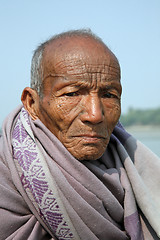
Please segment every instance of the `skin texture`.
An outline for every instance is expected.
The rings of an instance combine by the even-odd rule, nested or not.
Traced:
[[[39,98],[38,94],[32,88],[25,88],[22,94],[22,101],[25,107],[33,119],[39,118],[46,126],[63,144],[73,156],[79,160],[95,160],[102,156],[106,148],[113,130],[120,116],[121,109],[120,102],[121,93],[120,74],[120,68],[117,59],[106,46],[89,37],[72,37],[62,39],[58,39],[51,43],[45,48],[43,60],[43,97]]]

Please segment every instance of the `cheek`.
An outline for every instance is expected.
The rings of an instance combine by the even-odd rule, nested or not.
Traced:
[[[57,99],[55,106],[57,110],[56,110],[59,117],[59,120],[64,122],[65,121],[70,121],[77,117],[77,116],[81,110],[80,111],[80,106],[79,101],[72,100],[60,99],[58,101]]]
[[[66,134],[66,133],[76,117],[77,117],[79,113],[78,108],[79,110],[79,104],[75,101],[65,101],[65,99],[48,99],[46,98],[40,103],[39,108],[39,112],[38,116],[39,118],[50,131],[61,140],[62,144],[64,140],[63,139]]]
[[[117,103],[112,102],[108,103],[104,105],[105,107],[104,106],[105,117],[109,126],[107,127],[109,127],[113,130],[114,127],[118,121],[121,113],[121,107],[120,103]]]

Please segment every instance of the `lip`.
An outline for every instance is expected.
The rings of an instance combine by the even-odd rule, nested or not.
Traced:
[[[83,139],[86,143],[87,142],[93,143],[98,142],[102,140],[107,139],[105,137],[100,135],[94,134],[81,134],[83,135],[79,135],[75,137]]]
[[[78,135],[78,137],[82,137],[95,138],[105,138],[105,137],[100,135],[94,134],[81,134],[83,135]]]

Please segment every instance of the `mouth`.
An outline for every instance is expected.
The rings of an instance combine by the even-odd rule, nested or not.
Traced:
[[[79,138],[83,140],[84,142],[89,143],[95,143],[106,140],[106,137],[100,135],[94,134],[84,134],[80,135],[74,137]]]

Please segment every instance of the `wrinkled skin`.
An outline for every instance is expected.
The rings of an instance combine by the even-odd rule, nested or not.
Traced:
[[[94,160],[99,158],[104,153],[110,138],[110,136],[120,116],[121,109],[120,104],[121,91],[120,76],[120,70],[118,62],[114,55],[105,46],[90,38],[78,37],[74,37],[58,40],[57,40],[46,47],[44,54],[43,64],[44,72],[43,97],[39,98],[36,94],[35,102],[32,113],[30,113],[33,119],[39,118],[46,126],[63,144],[73,156],[79,160]],[[22,97],[22,101],[25,102],[24,97]],[[29,87],[28,90],[23,91],[29,91]]]

